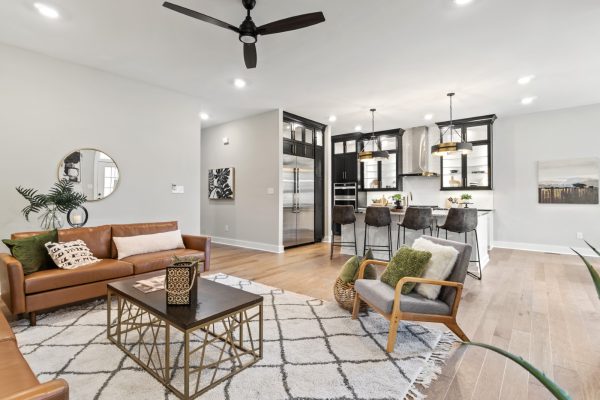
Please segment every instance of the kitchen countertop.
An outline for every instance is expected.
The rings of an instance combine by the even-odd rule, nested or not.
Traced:
[[[449,209],[445,208],[434,208],[433,211],[433,216],[446,216]],[[391,214],[400,215],[405,215],[406,209],[399,210],[391,207],[390,212]],[[494,211],[493,209],[477,209],[479,215],[485,215]],[[354,212],[358,214],[363,214],[366,212],[366,208],[359,208]],[[379,205],[375,207],[380,207]]]

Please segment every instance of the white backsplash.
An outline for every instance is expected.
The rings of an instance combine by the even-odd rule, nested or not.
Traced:
[[[412,199],[409,204],[420,205],[436,205],[443,208],[446,206],[446,199],[450,197],[460,197],[463,193],[467,193],[471,194],[473,198],[470,202],[475,203],[469,207],[488,209],[493,209],[493,191],[440,191],[440,178],[428,177],[404,177],[404,190],[401,192],[397,191],[373,192],[363,192],[359,193],[359,207],[364,207],[372,203],[372,199],[379,199],[384,196],[390,201],[391,196],[398,193],[405,195],[412,193]]]

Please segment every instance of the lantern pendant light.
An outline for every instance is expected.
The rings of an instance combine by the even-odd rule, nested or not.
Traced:
[[[389,153],[381,149],[381,140],[375,134],[375,113],[376,109],[371,109],[370,111],[372,115],[372,135],[370,139],[366,142],[363,148],[359,153],[358,157],[360,162],[375,161],[381,161],[389,159]]]
[[[453,123],[453,104],[452,100],[455,93],[448,93],[447,95],[450,101],[450,124],[443,132],[441,127],[440,130],[440,135],[441,143],[432,146],[431,151],[432,155],[441,157],[458,153],[461,154],[470,154],[474,148],[471,143],[464,141],[463,135],[455,130]],[[450,141],[444,143],[444,136],[450,133]],[[455,133],[461,139],[455,143],[452,139]]]

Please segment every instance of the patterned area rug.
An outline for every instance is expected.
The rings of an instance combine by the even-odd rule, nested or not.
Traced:
[[[388,322],[376,313],[364,313],[359,320],[352,320],[348,312],[340,308],[337,304],[311,298],[224,274],[215,274],[205,278],[264,296],[264,357],[262,361],[243,371],[201,396],[200,399],[259,399],[264,400],[277,399],[424,399],[419,389],[426,388],[436,378],[456,339],[449,333],[414,323],[401,323],[395,350],[391,355],[384,351],[387,337]],[[106,338],[106,301],[97,301],[79,306],[39,315],[37,327],[29,327],[25,319],[12,324],[22,352],[42,382],[61,377],[69,382],[72,399],[176,399],[171,393]]]

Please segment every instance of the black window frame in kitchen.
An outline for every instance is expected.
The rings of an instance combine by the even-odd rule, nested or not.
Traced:
[[[440,157],[440,191],[466,191],[493,190],[493,125],[497,117],[495,114],[481,116],[456,120],[452,122],[456,130],[460,132],[463,141],[467,141],[467,130],[472,127],[487,126],[487,138],[483,140],[469,141],[474,147],[487,145],[488,175],[488,186],[483,186],[473,187],[467,185],[468,173],[468,155],[461,155],[461,179],[462,185],[454,187],[444,187],[444,157]],[[435,123],[441,131],[450,125],[450,121]],[[440,140],[443,141],[443,139],[440,132]],[[450,138],[445,137],[446,141]]]
[[[374,132],[375,137],[386,136],[392,136],[396,137],[396,150],[388,150],[389,154],[396,154],[396,188],[369,188],[365,187],[364,176],[364,163],[360,162],[360,168],[359,191],[372,192],[378,192],[401,191],[403,190],[403,181],[400,175],[402,174],[402,136],[405,130],[398,128],[389,130]],[[372,133],[361,134],[361,138],[357,143],[357,154],[361,151],[365,143],[374,135]],[[382,182],[382,162],[378,161],[378,174],[377,178],[380,183]]]

